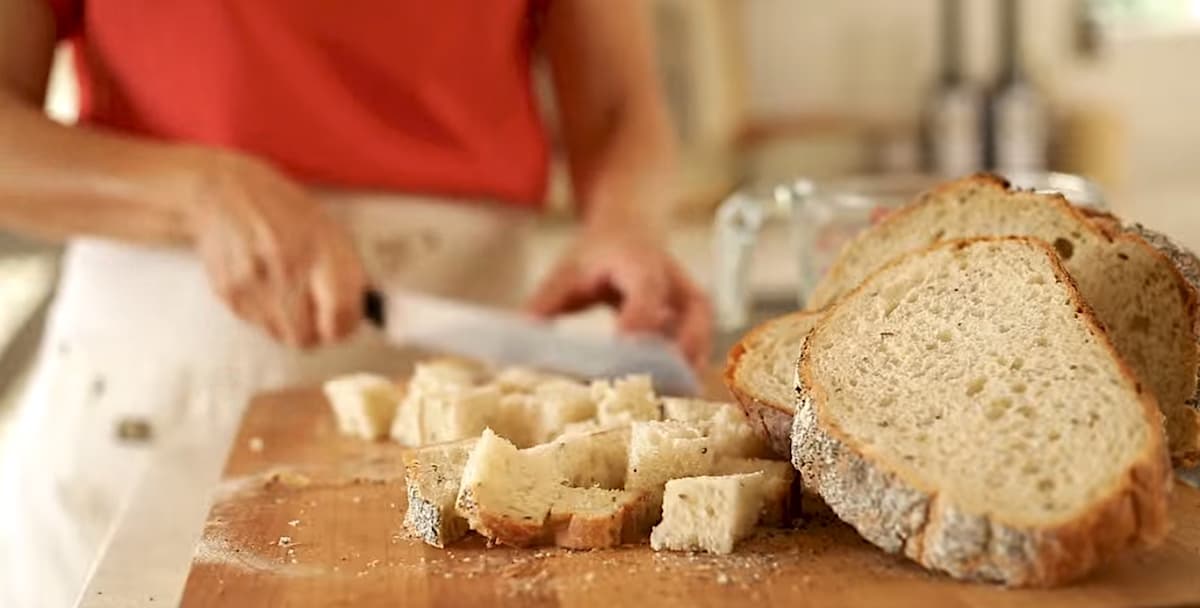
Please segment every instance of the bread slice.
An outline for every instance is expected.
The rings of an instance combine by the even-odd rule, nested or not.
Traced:
[[[721,476],[701,476],[675,479],[667,482],[661,523],[654,527],[650,537],[652,549],[658,550],[667,549],[681,551],[701,550],[715,554],[728,554],[733,551],[735,544],[752,533],[765,500],[764,474],[759,472]]]
[[[724,373],[725,384],[746,413],[751,423],[765,440],[773,453],[784,458],[790,457],[790,439],[795,396],[792,380],[795,362],[805,337],[819,318],[819,314],[799,311],[766,321],[747,333],[729,352]]]
[[[665,420],[675,420],[699,426],[710,440],[710,445],[718,456],[731,456],[749,458],[767,457],[773,454],[760,432],[751,422],[747,415],[736,404],[688,398],[664,397],[662,401],[663,416]]]
[[[424,447],[407,454],[405,465],[405,475],[408,506],[404,521],[405,527],[426,543],[438,547],[444,547],[465,535],[470,528],[466,520],[456,512],[455,506],[464,467],[478,439],[470,439],[446,444]]]
[[[528,546],[550,542],[569,548],[599,548],[617,545],[628,537],[646,513],[643,497],[637,493],[596,487],[571,487],[556,468],[553,459],[518,448],[489,429],[484,432],[466,462],[455,508],[467,521],[471,528],[495,542],[515,546]]]
[[[1200,312],[1195,281],[1189,280],[1188,255],[1161,238],[1134,227],[1123,227],[1110,215],[1086,213],[1068,204],[1062,196],[1010,190],[1004,179],[983,175],[949,183],[932,191],[863,232],[844,249],[809,299],[808,308],[816,310],[831,304],[888,261],[936,242],[967,237],[1016,235],[1035,237],[1052,245],[1119,350],[1141,381],[1154,393],[1166,417],[1169,444],[1173,459],[1181,465],[1200,460],[1200,414],[1197,410],[1197,373],[1200,368]]]
[[[818,492],[835,512],[874,544],[960,578],[993,580],[1012,585],[1055,585],[1075,579],[1123,550],[1160,541],[1165,535],[1170,476],[1159,413],[1149,392],[1141,390],[1051,249],[1039,240],[1010,238],[953,241],[901,258],[873,275],[829,310],[803,345],[796,373],[798,400],[793,436],[793,460],[805,486]]]
[[[386,438],[402,396],[399,387],[388,378],[371,374],[358,373],[337,377],[324,383],[323,391],[333,410],[338,428],[341,433],[369,440],[376,440]]]

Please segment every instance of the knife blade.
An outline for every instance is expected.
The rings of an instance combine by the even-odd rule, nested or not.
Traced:
[[[364,297],[364,316],[385,333],[390,341],[477,360],[496,365],[519,365],[586,378],[604,378],[639,373],[649,374],[658,393],[674,395],[696,395],[699,391],[699,382],[694,372],[671,343],[655,336],[597,336],[566,333],[545,322],[509,312],[404,290],[390,290],[386,293],[372,289]]]

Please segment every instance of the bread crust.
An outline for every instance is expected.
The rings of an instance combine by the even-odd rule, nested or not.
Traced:
[[[744,356],[749,351],[749,343],[767,331],[779,318],[764,322],[747,332],[731,349],[726,358],[726,364],[722,375],[724,383],[750,421],[752,426],[766,442],[773,453],[784,459],[790,458],[791,450],[791,433],[793,413],[793,403],[774,403],[760,399],[736,382],[736,375]],[[780,318],[794,318],[816,314],[808,311],[797,311]]]
[[[456,514],[452,505],[440,505],[422,495],[417,484],[406,480],[408,505],[404,521],[405,526],[425,543],[442,548],[466,535],[469,530],[466,520]],[[414,479],[419,473],[414,462],[406,465],[406,477],[410,480]]]
[[[541,520],[519,519],[498,514],[479,508],[470,487],[464,487],[458,496],[457,509],[470,523],[471,528],[495,543],[518,547],[525,547],[550,544],[565,548],[582,550],[615,547],[637,536],[644,522],[647,509],[647,497],[642,493],[625,492],[622,496],[620,506],[611,514],[601,517],[592,517],[568,513],[551,513]]]
[[[891,213],[886,221],[862,231],[846,245],[824,277],[817,285],[810,296],[810,301],[819,303],[809,306],[809,310],[821,310],[831,305],[838,299],[845,297],[850,292],[839,294],[830,292],[833,284],[832,279],[840,279],[844,275],[843,262],[845,251],[862,241],[875,238],[878,227],[914,213],[932,199],[972,187],[988,188],[1007,193],[1021,192],[1020,188],[1015,188],[1004,178],[994,174],[983,172],[941,184],[922,194],[914,201],[902,206]],[[1072,204],[1060,193],[1044,193],[1037,195],[1058,207],[1065,213],[1074,217],[1080,222],[1081,228],[1090,232],[1096,236],[1112,241],[1111,235],[1100,227],[1096,220],[1112,216],[1103,212],[1085,212]]]
[[[811,339],[803,345],[796,369],[797,409],[793,426],[792,459],[806,487],[817,492],[838,516],[855,527],[864,538],[891,553],[902,553],[925,567],[942,571],[957,578],[995,581],[1014,586],[1054,586],[1075,580],[1123,550],[1158,543],[1167,535],[1167,499],[1171,482],[1170,469],[1158,407],[1149,391],[1139,391],[1143,417],[1151,431],[1145,448],[1111,491],[1089,508],[1066,521],[1046,527],[1016,525],[982,514],[970,513],[941,498],[936,488],[925,487],[882,462],[873,462],[863,449],[826,419],[820,408],[827,395],[811,376],[808,361]],[[1118,364],[1120,372],[1134,387],[1137,381],[1112,344],[1054,252],[1045,243],[1022,237],[968,239],[930,247],[963,247],[982,241],[1013,240],[1028,242],[1046,254],[1057,276],[1069,287],[1070,297],[1083,312],[1081,318]],[[876,272],[885,272],[909,256],[901,256]],[[824,330],[829,317],[818,321],[812,336]],[[846,297],[863,289],[870,277]]]

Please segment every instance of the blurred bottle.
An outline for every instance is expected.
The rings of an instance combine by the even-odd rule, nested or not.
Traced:
[[[988,92],[987,105],[987,165],[1002,172],[1041,171],[1047,168],[1050,120],[1048,99],[1029,78],[1022,56],[1020,29],[1020,0],[997,0],[999,13],[1000,68],[996,80]]]
[[[940,71],[938,79],[926,98],[923,113],[923,142],[925,166],[931,173],[948,176],[961,176],[984,168],[985,145],[983,136],[984,116],[984,98],[980,89],[964,77],[962,62],[962,37],[961,0],[940,0]]]

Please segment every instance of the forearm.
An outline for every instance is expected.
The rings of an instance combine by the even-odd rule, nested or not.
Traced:
[[[186,241],[186,200],[202,178],[189,160],[199,153],[185,147],[122,136],[84,127],[76,128],[56,124],[29,102],[5,91],[0,91],[0,228],[55,240],[77,235],[102,236],[148,244],[170,244]]]
[[[652,100],[630,100],[624,108],[613,113],[613,122],[595,150],[574,160],[572,173],[575,196],[587,226],[603,229],[642,230],[648,235],[661,235],[678,199],[676,174],[677,162],[674,138],[661,105]]]

